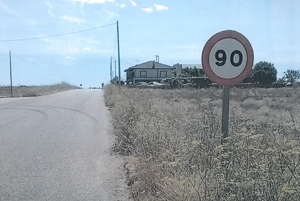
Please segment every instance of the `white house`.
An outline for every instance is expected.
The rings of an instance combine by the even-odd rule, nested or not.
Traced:
[[[133,66],[125,70],[126,74],[126,81],[127,83],[131,82],[134,84],[138,82],[147,82],[158,81],[158,82],[165,78],[170,77],[172,77],[172,72],[174,68],[174,67],[159,63],[160,62],[150,61],[149,61],[144,63]]]

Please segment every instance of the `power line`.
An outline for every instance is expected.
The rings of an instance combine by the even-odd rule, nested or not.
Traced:
[[[133,66],[136,65],[125,61],[124,60],[123,58],[120,62],[123,64],[131,65]],[[115,60],[117,60],[119,59],[115,57],[111,57]]]
[[[135,64],[130,63],[123,61],[121,61],[121,63],[134,66]]]
[[[60,34],[45,36],[38,37],[26,38],[20,39],[4,40],[0,40],[0,42],[14,42],[21,41],[34,40],[48,38],[63,36],[68,35],[75,34],[77,33],[89,31],[102,28],[113,25],[117,24],[115,23],[111,23],[113,24],[110,24],[98,27],[82,30],[71,32]]]

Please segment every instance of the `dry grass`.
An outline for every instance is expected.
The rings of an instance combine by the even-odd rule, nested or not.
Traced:
[[[50,94],[73,89],[77,89],[79,88],[75,86],[65,82],[60,82],[62,83],[57,84],[41,86],[17,86],[19,87],[13,86],[13,97],[32,97]],[[11,88],[8,86],[0,86],[0,97],[11,97]]]
[[[299,112],[300,106],[298,102],[300,95],[298,88],[266,89],[231,89],[230,116],[230,122],[229,137],[225,144],[221,144],[221,131],[222,90],[214,88],[197,90],[160,90],[120,88],[109,84],[105,89],[106,101],[113,115],[115,131],[118,139],[114,148],[116,152],[129,156],[131,160],[126,165],[129,169],[129,182],[132,192],[132,197],[136,200],[265,200],[300,200],[300,138],[299,128],[300,116]]]

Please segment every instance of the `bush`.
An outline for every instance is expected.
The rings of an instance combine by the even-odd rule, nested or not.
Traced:
[[[262,86],[263,87],[268,87],[272,86],[272,83],[275,83],[277,79],[277,71],[273,64],[272,63],[264,62],[260,61],[262,62],[257,63],[254,67],[253,75],[253,79],[255,83]]]

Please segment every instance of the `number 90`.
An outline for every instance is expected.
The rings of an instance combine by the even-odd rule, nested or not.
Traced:
[[[236,50],[232,52],[230,56],[230,61],[231,65],[235,67],[239,67],[242,64],[243,60],[243,56],[241,52],[242,51]],[[215,62],[217,66],[221,66],[220,67],[225,65],[227,58],[226,52],[223,50],[221,49],[217,51],[216,50],[215,57],[217,61],[218,62]],[[235,62],[234,59],[235,55],[238,55],[238,62]]]

